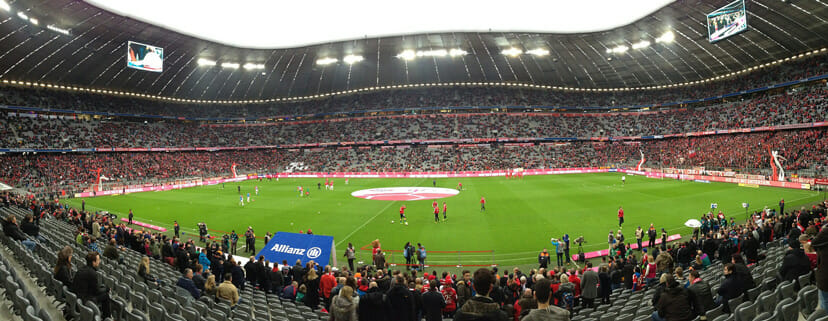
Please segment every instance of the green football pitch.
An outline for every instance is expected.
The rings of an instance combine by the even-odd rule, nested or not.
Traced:
[[[751,212],[766,206],[776,208],[779,198],[784,198],[789,210],[821,199],[823,195],[812,191],[765,187],[753,188],[733,184],[651,179],[638,176],[627,176],[626,185],[621,184],[621,173],[528,176],[521,179],[491,178],[437,178],[437,187],[456,188],[459,181],[463,183],[463,189],[458,195],[437,200],[448,204],[448,219],[435,224],[430,200],[410,201],[382,201],[352,197],[351,192],[363,189],[385,187],[432,187],[432,179],[350,179],[348,186],[343,179],[335,179],[335,191],[317,190],[317,184],[325,180],[312,178],[251,181],[160,192],[146,192],[86,199],[88,210],[105,210],[123,217],[132,208],[136,220],[170,228],[176,219],[185,233],[184,238],[197,238],[196,223],[205,222],[214,236],[233,230],[241,234],[251,225],[259,236],[278,231],[295,232],[312,229],[314,234],[333,235],[339,256],[349,242],[367,249],[372,240],[379,239],[384,250],[401,250],[405,242],[422,243],[429,252],[429,262],[434,265],[508,265],[531,264],[541,249],[551,246],[550,239],[568,233],[572,239],[582,235],[586,238],[585,252],[606,248],[608,232],[618,230],[617,209],[622,205],[625,211],[624,235],[633,241],[635,228],[639,225],[646,228],[653,222],[657,228],[666,228],[670,234],[687,234],[692,231],[682,225],[686,220],[699,217],[710,210],[712,202],[728,216],[744,222],[747,214],[741,203],[749,202]],[[242,192],[254,194],[254,187],[258,185],[260,192],[253,201],[240,207],[237,186],[241,186]],[[399,224],[399,207],[407,206],[408,225]],[[297,188],[300,184],[310,191],[310,197],[298,197]],[[358,260],[370,262],[370,251],[358,251]],[[390,253],[390,262],[404,262],[399,253]],[[487,199],[485,212],[480,211],[480,197]],[[69,204],[80,208],[81,199],[70,199]],[[263,240],[258,240],[257,250],[261,248]]]

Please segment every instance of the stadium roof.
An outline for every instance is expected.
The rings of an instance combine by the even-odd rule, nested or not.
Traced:
[[[510,1],[507,6],[502,0],[421,0],[409,3],[378,0],[345,1],[331,0],[300,1],[222,0],[142,0],[139,5],[131,1],[115,0],[84,0],[112,12],[195,37],[231,46],[262,49],[289,48],[348,40],[416,34],[451,32],[506,32],[575,33],[602,31],[624,26],[644,17],[675,0],[622,1],[614,0],[549,1],[527,0]]]
[[[112,13],[81,1],[65,0],[0,0],[0,79],[61,84],[196,100],[251,100],[318,95],[387,86],[442,83],[517,83],[577,88],[630,88],[679,84],[722,76],[828,46],[828,5],[819,1],[796,1],[760,0],[748,2],[748,31],[713,44],[708,42],[705,15],[730,1],[677,1],[630,24],[607,31],[571,34],[526,32],[445,32],[361,39],[284,49],[243,49],[197,38]],[[163,72],[159,73],[126,68],[126,41],[135,41],[163,47],[165,55]],[[590,13],[571,13],[589,19]]]

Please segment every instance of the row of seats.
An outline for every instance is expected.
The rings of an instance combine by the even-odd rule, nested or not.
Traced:
[[[721,305],[706,313],[706,319],[716,321],[747,321],[752,320],[775,321],[797,321],[799,317],[811,321],[815,320],[826,321],[828,316],[817,304],[817,288],[812,283],[810,274],[804,275],[794,282],[778,282],[775,273],[780,268],[786,249],[778,242],[771,242],[763,252],[768,258],[748,267],[757,283],[756,287],[748,290],[746,295],[729,301],[727,306],[734,307],[733,313],[727,313],[725,307]],[[633,292],[628,289],[618,289],[613,292],[611,298],[612,305],[601,305],[592,310],[580,310],[571,320],[576,321],[649,321],[654,310],[651,301],[656,289],[651,288],[644,291]],[[701,273],[701,279],[710,284],[712,293],[716,293],[724,277],[721,262],[715,262]],[[689,271],[684,271],[685,277],[689,276]],[[702,320],[700,315],[696,320]],[[801,288],[797,293],[796,288]]]
[[[240,290],[241,302],[233,309],[228,302],[216,302],[213,298],[203,297],[194,301],[188,292],[174,285],[181,274],[165,263],[153,259],[151,265],[153,272],[161,281],[161,286],[157,287],[148,285],[137,274],[137,268],[142,254],[129,250],[121,252],[123,264],[103,257],[99,272],[103,274],[103,281],[111,291],[113,320],[144,321],[174,321],[195,320],[218,321],[246,320],[267,321],[295,321],[304,320],[315,321],[328,319],[327,313],[313,311],[309,308],[254,289]],[[41,223],[41,235],[44,241],[38,243],[33,255],[21,251],[26,251],[18,242],[10,242],[9,246],[20,251],[17,255],[29,269],[47,293],[55,298],[60,307],[65,307],[68,315],[85,320],[101,321],[100,312],[94,304],[80,302],[76,296],[53,277],[48,267],[57,260],[56,254],[65,244],[74,248],[73,262],[84,262],[84,255],[88,250],[77,244],[72,237],[73,227],[67,223],[45,218]],[[15,215],[23,218],[27,212],[18,208],[0,208],[0,216]],[[73,265],[75,272],[77,267]]]

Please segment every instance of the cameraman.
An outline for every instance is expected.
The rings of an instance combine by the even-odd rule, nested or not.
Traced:
[[[555,250],[557,259],[557,266],[559,267],[563,265],[563,249],[564,245],[563,242],[555,238],[551,238],[551,243],[555,246]]]

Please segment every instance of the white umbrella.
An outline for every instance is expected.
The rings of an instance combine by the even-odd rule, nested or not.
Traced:
[[[686,226],[692,228],[696,228],[701,227],[701,223],[699,220],[695,219],[690,219],[683,224]]]

